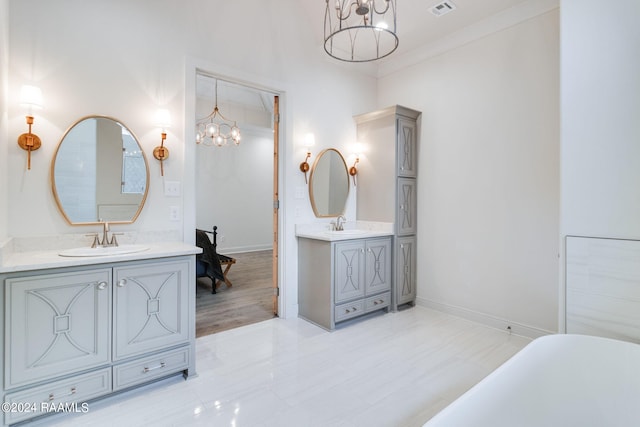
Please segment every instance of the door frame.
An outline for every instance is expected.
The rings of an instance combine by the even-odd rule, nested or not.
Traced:
[[[263,79],[253,76],[246,76],[246,73],[235,70],[221,70],[221,66],[190,58],[186,58],[185,77],[184,131],[183,202],[183,242],[190,244],[195,244],[195,236],[193,232],[196,226],[195,221],[195,155],[195,126],[188,126],[196,121],[195,105],[196,101],[196,74],[203,74],[235,84],[266,92],[279,99],[279,131],[277,149],[278,157],[277,161],[278,165],[273,174],[277,173],[279,205],[277,212],[277,229],[274,237],[277,241],[277,245],[272,246],[278,251],[274,255],[277,259],[277,276],[273,278],[278,283],[279,296],[277,300],[277,312],[279,317],[285,318],[287,303],[286,287],[284,282],[285,270],[284,262],[285,246],[284,232],[285,228],[285,217],[282,205],[285,175],[284,159],[285,155],[285,139],[283,129],[287,129],[284,122],[286,103],[285,91],[274,87],[273,83],[264,84],[260,83]]]

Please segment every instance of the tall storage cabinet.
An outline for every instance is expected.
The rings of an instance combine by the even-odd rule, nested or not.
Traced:
[[[416,292],[417,177],[418,165],[417,157],[420,112],[401,106],[394,106],[378,111],[356,116],[357,132],[358,141],[366,147],[361,155],[357,178],[357,220],[391,222],[394,226],[393,249],[393,269],[392,310],[396,310],[399,305],[415,302]]]

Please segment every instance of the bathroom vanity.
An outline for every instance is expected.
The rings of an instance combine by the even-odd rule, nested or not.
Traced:
[[[380,310],[388,311],[391,303],[392,275],[392,247],[391,226],[386,230],[346,229],[342,231],[318,230],[297,230],[299,255],[298,274],[298,292],[299,316],[328,330],[333,330],[341,322]]]
[[[1,359],[5,407],[3,424],[8,425],[38,416],[55,405],[87,401],[175,374],[181,374],[186,377],[195,375],[195,255],[200,249],[183,243],[156,243],[134,253],[104,256],[66,257],[55,251],[11,254],[0,259],[0,282],[4,288],[0,298],[3,314],[0,318],[0,329],[4,337],[4,347]]]
[[[418,163],[418,139],[421,116],[420,112],[401,106],[395,106],[353,117],[357,125],[357,139],[368,148],[366,154],[360,161],[358,172],[357,210],[356,215],[358,221],[385,221],[394,223],[394,243],[393,247],[394,289],[391,308],[394,312],[401,305],[415,303],[417,267],[416,259],[417,243],[417,185]]]

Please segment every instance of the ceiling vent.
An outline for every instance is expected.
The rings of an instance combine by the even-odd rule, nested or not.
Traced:
[[[444,15],[456,9],[456,6],[450,1],[443,1],[430,8],[430,12],[437,17],[443,16]]]

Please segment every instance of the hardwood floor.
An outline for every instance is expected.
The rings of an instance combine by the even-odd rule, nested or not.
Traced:
[[[228,277],[234,286],[228,288],[224,283],[219,287],[216,294],[211,294],[211,280],[207,278],[197,278],[196,311],[196,336],[200,337],[273,318],[272,303],[272,250],[261,251],[230,254],[226,254],[236,259],[236,263],[230,269]]]

